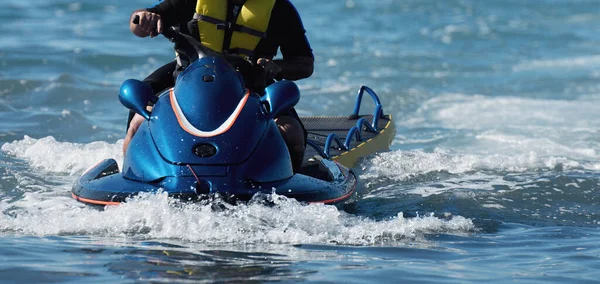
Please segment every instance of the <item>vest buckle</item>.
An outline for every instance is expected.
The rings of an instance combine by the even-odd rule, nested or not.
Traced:
[[[218,30],[225,30],[231,28],[231,23],[227,22],[223,22],[225,23],[220,23],[216,24],[217,31]]]

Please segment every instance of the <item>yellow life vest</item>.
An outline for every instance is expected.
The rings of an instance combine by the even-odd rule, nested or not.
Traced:
[[[270,19],[272,10],[276,0],[247,0],[240,9],[238,16],[234,24],[227,21],[228,7],[228,1],[224,0],[198,0],[194,17],[198,22],[199,37],[201,44],[215,51],[221,52],[231,53],[248,56],[252,56],[254,50],[262,38],[266,37],[266,32]],[[229,46],[223,46],[227,44],[226,31],[232,30]]]

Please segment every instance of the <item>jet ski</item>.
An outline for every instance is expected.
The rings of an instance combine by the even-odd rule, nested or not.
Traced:
[[[114,159],[104,159],[81,175],[72,188],[72,197],[79,201],[91,205],[117,205],[141,193],[167,192],[170,196],[186,201],[192,201],[215,194],[224,195],[240,200],[248,200],[259,193],[281,195],[308,203],[343,204],[352,198],[357,190],[358,179],[351,168],[359,158],[389,148],[395,132],[391,115],[384,115],[377,95],[369,87],[361,87],[354,111],[349,117],[301,117],[308,131],[307,150],[302,168],[298,173],[293,172],[289,151],[273,119],[293,107],[299,101],[300,91],[293,81],[278,81],[266,87],[262,95],[245,88],[244,79],[227,58],[206,49],[192,38],[173,29],[164,35],[175,43],[177,52],[186,53],[191,63],[178,75],[174,87],[156,97],[148,84],[134,79],[127,80],[120,86],[119,99],[123,105],[145,118],[130,143],[124,158],[122,170]],[[370,94],[376,105],[373,115],[358,115],[364,92]],[[152,111],[146,110],[149,104],[153,104]]]

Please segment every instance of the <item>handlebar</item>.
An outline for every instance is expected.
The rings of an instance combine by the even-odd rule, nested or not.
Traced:
[[[221,57],[226,59],[231,65],[236,67],[235,69],[242,74],[244,78],[252,78],[252,81],[257,82],[257,86],[261,86],[264,88],[266,80],[265,73],[256,69],[262,69],[262,67],[255,63],[254,60],[248,60],[236,55],[230,55],[217,52],[204,46],[197,40],[191,36],[180,32],[176,27],[170,27],[163,30],[161,34],[172,42],[174,43],[174,48],[180,56],[184,56],[188,59],[190,63],[205,57]],[[135,15],[132,21],[133,24],[139,25],[140,19],[140,15]],[[156,31],[156,27],[154,27],[155,33]]]
[[[178,30],[173,27],[169,27],[171,28],[163,29],[163,31],[161,34],[171,41],[172,41],[172,43],[179,33],[180,34]],[[138,25],[139,25],[140,17],[139,15],[135,15],[134,19],[132,21],[133,24]],[[154,31],[154,32],[158,34],[157,30],[156,32],[156,27],[153,27]]]

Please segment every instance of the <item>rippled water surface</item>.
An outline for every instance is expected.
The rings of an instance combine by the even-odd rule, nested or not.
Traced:
[[[393,115],[398,130],[390,151],[368,157],[356,167],[364,193],[358,201],[339,210],[330,206],[301,204],[277,195],[236,206],[218,200],[208,204],[181,204],[161,193],[141,196],[124,205],[98,210],[78,203],[70,197],[71,186],[83,171],[106,157],[120,161],[127,110],[119,104],[116,94],[121,82],[129,78],[141,79],[173,57],[170,43],[163,38],[137,39],[128,30],[129,13],[153,3],[146,1],[31,1],[4,0],[0,5],[0,226],[0,283],[84,282],[88,283],[265,281],[462,283],[467,282],[538,282],[593,283],[600,279],[600,121],[596,119],[600,100],[600,0],[481,1],[469,0],[365,0],[325,1],[293,0],[302,17],[317,60],[313,77],[298,82],[303,96],[297,108],[301,115],[349,115],[359,86],[368,85],[378,93],[384,105],[384,112]]]

